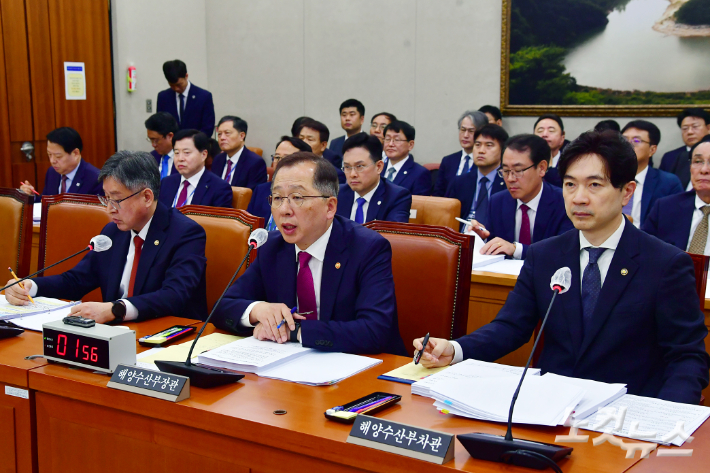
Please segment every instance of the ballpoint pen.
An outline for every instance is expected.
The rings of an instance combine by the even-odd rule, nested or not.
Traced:
[[[472,226],[472,222],[467,220],[462,219],[458,217],[455,217],[455,219],[459,222],[469,226]],[[477,226],[479,227],[476,227],[478,230],[483,231],[486,229],[481,225]]]
[[[285,317],[277,326],[277,329],[280,329],[282,325],[286,322],[286,321]],[[290,310],[291,314],[292,314],[296,313],[297,309],[297,306],[295,306]],[[305,315],[313,313],[311,312],[313,311],[308,311],[310,312],[299,313],[299,315]]]

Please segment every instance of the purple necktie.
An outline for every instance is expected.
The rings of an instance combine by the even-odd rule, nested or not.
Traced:
[[[183,186],[183,188],[178,198],[177,204],[176,207],[177,208],[184,206],[187,200],[188,194],[189,181],[185,180]]]
[[[61,182],[61,194],[66,193],[67,189],[66,188],[66,182],[68,179],[69,178],[65,175],[62,175]]]
[[[227,162],[228,164],[227,169],[225,175],[225,181],[229,182],[231,177],[232,162],[229,158]]]
[[[312,273],[308,264],[311,258],[310,254],[304,251],[298,253],[299,265],[299,270],[297,278],[298,313],[312,312],[304,316],[308,320],[317,320],[317,306]]]
[[[522,214],[521,226],[520,230],[519,239],[519,243],[526,245],[531,245],[531,235],[530,220],[528,214],[529,207],[523,203],[520,207]]]

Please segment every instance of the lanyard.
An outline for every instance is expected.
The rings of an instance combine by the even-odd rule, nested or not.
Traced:
[[[179,186],[178,191],[175,196],[173,202],[172,207],[175,208],[177,203],[178,198],[180,193],[180,187],[182,186]],[[196,190],[196,186],[195,185],[191,193],[189,193],[188,197],[186,200],[184,205],[187,205],[188,201],[190,201]],[[190,182],[186,180],[182,182]]]

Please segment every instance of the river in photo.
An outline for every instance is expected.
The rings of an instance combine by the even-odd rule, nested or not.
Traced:
[[[563,62],[567,70],[582,86],[620,90],[633,90],[663,92],[689,92],[710,89],[710,37],[681,37],[663,34],[652,29],[653,25],[660,19],[669,5],[668,0],[631,0],[626,6],[607,15],[609,22],[604,30],[571,49]]]

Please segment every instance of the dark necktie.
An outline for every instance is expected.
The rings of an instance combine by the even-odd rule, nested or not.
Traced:
[[[133,262],[132,265],[129,283],[129,287],[127,297],[132,297],[134,292],[134,288],[136,275],[142,250],[142,247],[144,240],[137,235],[134,238],[134,245],[135,249]]]
[[[475,206],[476,210],[475,215],[475,219],[485,227],[487,226],[488,222],[488,197],[487,184],[490,180],[484,176],[479,180],[478,189],[478,195]]]
[[[584,272],[582,282],[583,324],[586,330],[589,326],[595,309],[602,285],[600,271],[597,263],[598,259],[607,248],[595,248],[587,247],[586,249],[590,258]]]
[[[470,159],[471,159],[469,155],[466,155],[465,160],[465,162],[462,170],[461,175],[467,174],[470,170],[470,162],[469,164]]]
[[[62,175],[61,182],[61,194],[66,193],[67,189],[66,188],[66,182],[68,179],[69,178],[65,175]]]
[[[310,254],[304,251],[298,253],[299,265],[299,271],[297,277],[297,287],[298,309],[298,313],[311,313],[305,315],[306,319],[311,320],[317,320],[317,306],[312,273],[308,264],[311,258]]]
[[[182,121],[184,118],[185,102],[185,98],[183,93],[179,94],[180,104],[180,114],[179,112],[180,118],[180,123],[182,126]]]
[[[178,198],[176,208],[177,208],[181,207],[185,205],[187,200],[188,194],[189,181],[185,180],[183,186],[183,188]]]
[[[224,180],[228,182],[230,182],[231,178],[232,163],[231,159],[228,159],[227,162],[227,167]]]
[[[364,220],[365,221],[363,208],[366,201],[367,200],[362,197],[361,197],[357,199],[357,204],[358,206],[356,210],[355,218],[355,222],[360,224],[364,224]]]
[[[523,203],[520,207],[522,214],[521,226],[520,230],[519,239],[519,243],[526,245],[531,245],[531,228],[530,221],[528,213],[529,207]]]

